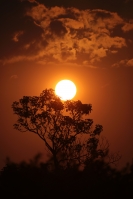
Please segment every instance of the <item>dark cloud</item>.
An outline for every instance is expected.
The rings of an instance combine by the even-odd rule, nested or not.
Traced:
[[[57,20],[53,20],[55,21],[51,21],[49,26],[51,34],[53,34],[54,36],[54,34],[59,37],[65,36],[63,35],[67,33],[67,31],[62,22]]]
[[[79,0],[74,8],[74,0],[69,5],[73,5],[73,7],[65,7],[67,3],[64,1],[52,2],[48,5],[48,1],[46,4],[42,4],[43,1],[24,0],[22,1],[13,0],[13,4],[9,10],[9,17],[11,17],[8,22],[11,25],[5,24],[8,34],[4,34],[5,30],[2,31],[4,39],[1,37],[3,52],[2,50],[1,58],[4,64],[16,62],[24,60],[34,60],[38,62],[45,60],[53,60],[56,62],[65,62],[72,63],[74,62],[80,64],[87,63],[96,67],[97,64],[106,57],[110,56],[110,54],[118,54],[121,49],[128,48],[130,38],[130,47],[132,44],[132,34],[127,40],[126,34],[131,31],[133,31],[133,19],[127,20],[115,12],[109,11],[104,9],[99,4],[95,4],[95,9],[88,9],[89,5],[86,0],[86,9],[77,8]],[[97,5],[102,8],[96,9]],[[113,0],[111,4],[115,4]],[[121,4],[125,4],[124,0]],[[127,5],[130,2],[126,2]]]
[[[126,18],[133,18],[133,10],[132,12],[133,4],[133,0],[81,0],[73,0],[69,1],[63,0],[50,0],[52,1],[46,0],[38,0],[38,2],[44,4],[48,7],[55,6],[73,7],[74,7],[85,10],[88,9],[101,9],[108,10],[113,12],[117,12],[120,15]]]
[[[0,48],[2,49],[0,55],[0,59],[1,59],[6,56],[12,56],[15,54],[13,53],[18,54],[24,52],[22,51],[23,45],[24,45],[34,40],[38,40],[42,31],[39,27],[35,26],[33,20],[30,19],[26,16],[25,15],[26,9],[28,9],[32,7],[33,5],[27,1],[24,1],[22,2],[18,0],[14,0],[10,1],[9,0],[5,0],[0,2],[0,16],[1,14],[0,21],[1,32],[0,35],[0,44],[1,44]],[[16,43],[15,41],[20,41]]]

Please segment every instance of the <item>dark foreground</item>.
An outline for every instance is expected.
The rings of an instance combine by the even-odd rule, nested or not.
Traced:
[[[114,169],[102,162],[96,161],[98,162],[92,163],[87,166],[83,171],[79,171],[75,168],[67,169],[68,170],[50,171],[45,163],[40,163],[38,166],[35,162],[28,163],[30,164],[24,162],[19,164],[11,163],[11,162],[6,165],[1,172],[0,177],[0,191],[2,198],[45,198],[72,199],[70,198],[76,199],[80,198],[81,199],[91,199],[100,198],[104,199],[125,198],[133,198],[133,168],[132,164],[128,169],[127,165],[123,170],[119,171]]]

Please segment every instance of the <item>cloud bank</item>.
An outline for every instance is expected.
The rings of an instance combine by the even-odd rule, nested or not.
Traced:
[[[126,38],[124,34],[130,31],[133,31],[133,20],[126,21],[116,13],[105,10],[98,9],[90,10],[91,9],[82,10],[72,7],[68,8],[55,6],[53,7],[48,7],[33,0],[28,1],[34,5],[26,11],[25,16],[34,22],[34,26],[42,30],[41,31],[38,40],[35,35],[31,40],[21,43],[21,53],[19,54],[3,60],[4,64],[17,62],[24,60],[33,60],[44,64],[49,62],[60,63],[76,63],[93,67],[104,58],[112,54],[117,54],[122,49],[128,47],[128,43]],[[21,38],[26,34],[27,30],[21,30],[14,33],[12,39],[15,43],[21,42]],[[127,65],[132,65],[132,60],[127,61]]]

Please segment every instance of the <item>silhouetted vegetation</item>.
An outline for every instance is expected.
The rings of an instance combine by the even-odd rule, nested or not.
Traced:
[[[81,198],[85,199],[90,198],[105,198],[109,199],[120,198],[133,198],[133,193],[132,191],[133,187],[133,165],[127,165],[123,170],[119,171],[113,168],[106,163],[100,160],[93,161],[89,164],[81,171],[75,168],[71,168],[64,170],[60,170],[60,172],[50,171],[47,163],[39,162],[38,155],[28,163],[22,162],[18,164],[8,161],[3,169],[0,174],[0,184],[1,196],[3,193],[4,198],[8,197],[19,198],[29,197],[32,198],[68,198]]]
[[[109,153],[109,145],[107,141],[99,138],[103,129],[101,125],[98,124],[93,127],[93,120],[88,117],[92,109],[91,104],[84,104],[80,101],[61,101],[54,93],[52,89],[42,91],[41,96],[25,96],[17,102],[12,103],[13,112],[19,117],[14,127],[20,131],[29,131],[38,135],[43,140],[46,147],[50,153],[49,159],[46,163],[40,161],[41,154],[37,154],[29,163],[23,162],[17,164],[7,159],[5,166],[0,173],[0,187],[1,195],[3,194],[4,198],[10,197],[17,198],[60,198],[62,199],[67,198],[93,199],[98,198],[113,199],[122,197],[126,198],[133,197],[132,188],[133,190],[133,165],[127,165],[121,170],[111,167],[111,163],[116,163],[120,158],[119,154],[110,156]]]
[[[89,115],[92,110],[92,104],[84,104],[80,101],[72,101],[70,100],[66,101],[62,101],[55,93],[53,89],[46,89],[38,96],[25,96],[17,102],[16,100],[12,105],[13,111],[19,117],[15,125],[14,123],[14,128],[22,132],[29,131],[36,134],[43,140],[46,147],[50,153],[51,160],[53,161],[54,168],[57,170],[69,168],[74,167],[83,167],[89,162],[99,159],[104,159],[108,157],[109,162],[113,162],[117,161],[120,157],[119,156],[109,157],[109,146],[107,142],[100,141],[100,136],[103,129],[102,125],[97,124],[93,127],[93,120],[89,118]]]

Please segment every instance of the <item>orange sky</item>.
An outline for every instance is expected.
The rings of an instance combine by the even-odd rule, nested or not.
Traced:
[[[14,161],[19,161],[31,159],[38,151],[44,153],[44,143],[37,137],[29,133],[20,133],[12,128],[16,118],[13,114],[11,107],[12,102],[20,98],[25,95],[38,95],[46,88],[54,88],[57,82],[62,79],[70,79],[77,85],[77,94],[74,99],[80,100],[84,103],[92,103],[93,112],[89,117],[94,119],[94,123],[102,124],[104,129],[103,134],[110,141],[110,150],[114,152],[119,151],[122,156],[119,164],[123,165],[132,160],[133,156],[133,107],[132,103],[133,99],[133,14],[132,10],[133,6],[133,0],[119,1],[107,1],[101,0],[101,4],[95,1],[78,0],[69,2],[54,0],[56,1],[12,0],[12,3],[6,0],[2,0],[0,4],[1,17],[0,20],[1,27],[0,48],[0,92],[1,96],[0,101],[1,118],[0,123],[0,169],[4,164],[4,159],[8,156]]]

